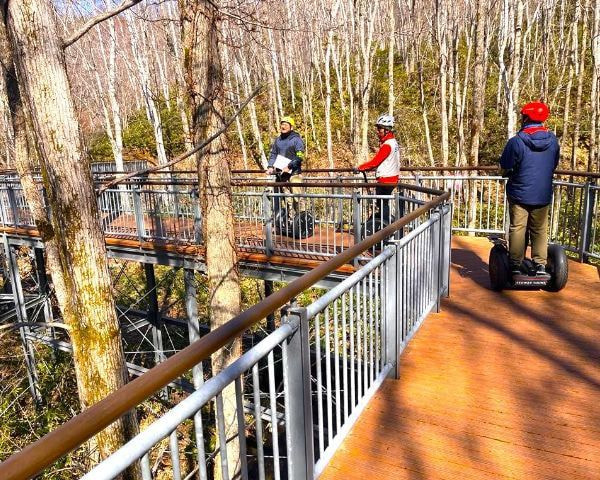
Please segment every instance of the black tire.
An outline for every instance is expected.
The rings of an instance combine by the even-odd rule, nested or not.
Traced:
[[[288,213],[286,208],[282,208],[276,212],[273,218],[274,229],[276,234],[279,235],[290,237],[292,236],[292,230]]]
[[[295,215],[292,222],[292,230],[294,238],[304,239],[312,236],[314,232],[314,218],[310,213],[306,211],[302,211]]]
[[[381,218],[377,215],[372,215],[363,223],[361,231],[361,238],[364,239],[369,236],[386,227],[391,223],[386,220]],[[392,224],[395,221],[393,217],[392,217],[390,219]]]
[[[547,287],[549,291],[557,292],[561,290],[565,287],[568,280],[568,259],[563,248],[558,245],[552,244],[548,246],[548,258],[547,269],[549,274],[551,275],[551,279]]]
[[[499,245],[495,245],[490,252],[488,265],[491,289],[495,291],[500,291],[507,286],[509,282],[510,272],[510,268],[508,252],[505,247]]]

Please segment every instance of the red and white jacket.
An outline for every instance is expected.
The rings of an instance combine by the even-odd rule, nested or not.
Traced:
[[[399,181],[400,155],[400,147],[392,132],[388,132],[384,137],[380,139],[380,148],[376,155],[369,161],[358,166],[358,170],[365,171],[376,169],[376,178],[378,183],[395,184]]]

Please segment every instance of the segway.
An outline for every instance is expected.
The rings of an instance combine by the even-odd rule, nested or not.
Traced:
[[[288,208],[281,203],[288,203],[280,201],[280,209],[274,213],[273,220],[275,233],[279,235],[299,239],[307,238],[312,236],[314,232],[315,222],[313,216],[307,211],[298,211],[298,202],[293,198],[293,204],[295,215],[291,218]]]
[[[389,218],[382,218],[379,211],[375,210],[376,211],[372,211],[370,215],[362,225],[361,230],[361,238],[364,239],[369,236],[386,227],[395,221],[394,215],[390,215]],[[364,179],[365,183],[368,183],[366,172],[362,172]],[[372,192],[370,188],[367,188],[368,195],[372,195]]]
[[[524,258],[521,268],[521,273],[513,275],[510,268],[509,253],[505,239],[492,238],[494,245],[489,254],[489,272],[491,288],[496,291],[500,291],[505,288],[526,289],[544,289],[555,292],[562,290],[566,285],[568,278],[568,261],[564,250],[561,246],[554,244],[548,245],[548,257],[545,274],[540,275],[536,270],[534,262],[528,258]]]

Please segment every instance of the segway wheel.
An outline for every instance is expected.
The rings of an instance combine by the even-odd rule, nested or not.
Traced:
[[[568,260],[564,250],[561,246],[553,244],[548,246],[548,263],[547,268],[551,276],[551,278],[547,286],[548,291],[558,292],[563,289],[566,285],[568,278]]]
[[[314,232],[314,218],[310,213],[306,211],[302,211],[295,215],[292,222],[292,231],[295,238],[304,239],[312,236]]]
[[[363,240],[367,237],[372,235],[378,231],[388,226],[389,224],[384,218],[383,221],[380,217],[372,215],[366,220],[362,226],[361,234]],[[392,218],[392,222],[394,221]]]
[[[292,236],[292,228],[290,224],[289,216],[287,210],[284,208],[282,208],[276,212],[273,218],[274,228],[276,234],[278,235],[290,237]]]
[[[502,245],[496,245],[490,250],[489,261],[489,270],[490,284],[493,291],[500,291],[508,284],[510,275],[510,269],[508,251]]]

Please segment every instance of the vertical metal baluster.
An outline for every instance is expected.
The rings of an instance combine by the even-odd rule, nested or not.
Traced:
[[[369,385],[369,376],[368,371],[369,365],[368,339],[369,333],[368,329],[367,308],[367,283],[366,278],[361,279],[362,293],[362,302],[363,314],[362,318],[364,335],[363,336],[363,396],[365,395],[368,389]]]
[[[346,313],[346,301],[347,293],[343,293],[341,297],[342,330],[342,351],[343,359],[342,363],[343,381],[343,390],[344,420],[348,420],[348,412],[349,408],[348,401],[349,401],[348,394],[348,345],[347,336]]]
[[[246,447],[245,420],[243,402],[243,392],[241,378],[239,377],[235,379],[235,391],[236,397],[237,417],[238,427],[239,447],[240,463],[242,480],[248,480],[247,450]]]
[[[260,385],[258,365],[257,363],[252,367],[253,389],[254,415],[255,419],[255,428],[257,448],[257,456],[259,480],[265,480],[264,449],[263,432],[261,410]]]
[[[341,300],[335,299],[333,304],[334,326],[334,349],[335,391],[336,422],[336,435],[341,427],[341,401],[339,359],[339,341],[340,343],[339,331],[338,304]]]
[[[280,480],[279,442],[278,435],[278,428],[277,413],[275,384],[274,361],[273,350],[268,355],[268,365],[269,387],[271,418],[273,453],[273,458],[274,476],[275,480]]]
[[[349,317],[350,325],[350,398],[351,402],[350,407],[350,415],[352,412],[356,403],[356,397],[355,374],[355,353],[354,330],[355,319],[354,310],[354,296],[353,287],[350,291],[350,319]]]
[[[173,467],[173,480],[181,480],[181,474],[179,452],[177,433],[176,430],[169,435],[170,454]]]
[[[327,423],[328,445],[331,444],[333,437],[333,425],[332,402],[332,393],[331,370],[331,350],[330,327],[330,323],[329,306],[325,310],[325,332],[326,354],[326,395],[327,417]]]
[[[357,382],[356,386],[357,390],[357,400],[360,400],[362,397],[362,345],[361,326],[362,316],[361,314],[362,304],[360,292],[360,283],[355,284],[356,292],[356,325],[357,339],[356,343],[357,371]]]
[[[319,441],[319,448],[320,454],[322,457],[324,450],[323,411],[322,384],[322,372],[320,330],[320,314],[317,314],[314,321],[315,329],[316,357],[317,390],[318,433]]]
[[[369,295],[368,299],[369,305],[369,321],[370,335],[369,339],[370,343],[369,350],[370,350],[369,357],[370,383],[372,384],[374,380],[375,370],[374,360],[375,354],[374,355],[375,333],[375,329],[376,321],[374,317],[375,316],[375,312],[373,308],[373,272],[374,271],[370,272],[368,277],[369,279]]]
[[[149,457],[149,453],[147,453],[140,459],[140,463],[142,474],[142,476],[143,480],[152,480],[152,475],[150,465]]]
[[[381,338],[382,327],[381,322],[380,308],[381,302],[380,303],[381,287],[381,273],[382,269],[381,266],[376,268],[375,273],[375,311],[376,329],[377,333],[376,338],[376,361],[376,376],[378,376],[381,371],[381,367],[380,363],[381,359],[381,347],[382,343]]]
[[[229,480],[230,478],[228,470],[227,441],[225,430],[225,425],[224,410],[222,392],[216,395],[216,418],[221,465],[222,478],[225,480]]]

